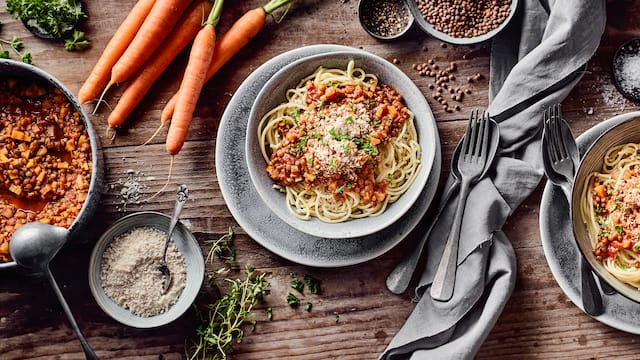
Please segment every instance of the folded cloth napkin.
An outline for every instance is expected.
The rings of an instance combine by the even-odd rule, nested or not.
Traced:
[[[452,299],[446,302],[434,301],[428,292],[437,268],[452,221],[457,199],[453,197],[436,223],[428,241],[426,265],[416,291],[418,302],[406,322],[381,355],[381,359],[462,359],[474,357],[498,318],[513,291],[516,275],[516,260],[512,245],[501,230],[506,220],[537,186],[543,175],[541,155],[541,130],[543,126],[543,109],[564,99],[579,80],[589,59],[597,49],[606,21],[604,0],[520,0],[519,12],[506,29],[493,39],[491,50],[490,90],[488,111],[499,124],[501,140],[497,156],[490,174],[474,186],[466,204],[461,232],[456,281]],[[450,187],[453,181],[450,176],[444,187]]]

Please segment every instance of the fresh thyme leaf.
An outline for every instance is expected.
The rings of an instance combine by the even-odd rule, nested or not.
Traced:
[[[313,306],[311,302],[307,302],[305,305],[304,310],[308,312],[310,312],[312,310],[312,306]]]
[[[292,307],[294,307],[294,308],[299,306],[300,302],[299,298],[295,295],[291,293],[288,293],[287,298],[287,304]]]
[[[304,285],[305,284],[301,281],[297,279],[293,279],[291,282],[291,287],[301,293],[303,293]]]
[[[303,280],[309,290],[312,294],[319,294],[321,290],[320,288],[321,282],[317,279],[307,274],[306,273]]]
[[[7,59],[11,56],[9,56],[9,51],[7,50],[1,50],[0,53],[0,58]]]

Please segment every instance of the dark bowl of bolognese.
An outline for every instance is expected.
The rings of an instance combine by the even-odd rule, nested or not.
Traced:
[[[68,229],[66,242],[77,237],[92,216],[99,202],[103,174],[102,159],[99,140],[87,115],[72,93],[52,75],[33,65],[6,59],[0,59],[0,269],[14,268],[17,264],[10,255],[10,243],[13,232],[28,222],[40,222]]]

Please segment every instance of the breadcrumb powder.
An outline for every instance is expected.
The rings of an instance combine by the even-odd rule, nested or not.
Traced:
[[[101,270],[102,287],[107,295],[118,304],[138,316],[149,317],[165,312],[176,302],[185,285],[186,273],[184,259],[172,241],[168,245],[166,262],[172,277],[172,284],[165,294],[162,294],[162,275],[159,269],[163,254],[166,232],[150,227],[137,227],[113,239],[103,254]]]

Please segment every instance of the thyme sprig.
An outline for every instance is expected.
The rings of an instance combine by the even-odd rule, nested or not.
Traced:
[[[240,267],[235,263],[236,254],[232,244],[234,233],[230,226],[227,233],[218,239],[204,243],[211,247],[207,255],[206,261],[213,264],[217,258],[222,261],[224,266],[218,270],[208,273],[207,278],[210,284],[220,290],[221,287],[230,288],[223,295],[208,305],[202,310],[196,307],[196,315],[199,321],[199,325],[196,329],[196,340],[192,342],[192,346],[186,349],[186,358],[191,359],[225,359],[233,350],[233,343],[241,343],[245,332],[245,324],[255,328],[256,321],[250,318],[253,309],[262,302],[264,298],[269,292],[270,284],[266,278],[266,273],[258,273],[252,265],[246,265],[241,278],[231,278],[227,277],[230,273],[239,271]],[[271,318],[271,310],[267,307],[267,318]],[[222,276],[221,281],[216,277]]]
[[[247,323],[252,310],[259,304],[268,293],[269,284],[264,273],[257,274],[252,266],[246,266],[244,279],[224,279],[230,286],[230,290],[218,300],[208,306],[208,315],[197,312],[201,323],[196,332],[198,339],[187,355],[188,359],[226,359],[228,354],[233,351],[233,343],[240,343],[244,335],[243,325]]]

